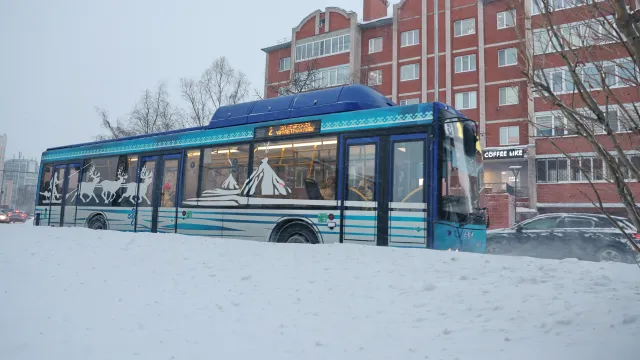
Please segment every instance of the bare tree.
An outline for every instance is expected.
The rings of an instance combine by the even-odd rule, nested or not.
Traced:
[[[269,92],[277,92],[280,96],[296,94],[303,92],[317,90],[323,88],[321,76],[317,66],[317,59],[313,59],[305,62],[295,62],[290,80],[285,83],[287,84],[269,84],[267,87]]]
[[[183,127],[183,123],[180,109],[173,106],[170,102],[166,84],[160,81],[155,90],[148,89],[144,91],[141,97],[126,120],[122,120],[110,121],[106,110],[98,108],[96,110],[102,121],[102,127],[108,131],[107,135],[98,136],[99,139],[111,139],[143,134],[149,134],[177,129]]]
[[[640,209],[636,206],[639,194],[636,185],[640,180],[640,164],[631,160],[629,150],[640,148],[640,118],[639,105],[636,100],[640,99],[638,67],[640,63],[640,30],[638,12],[630,10],[636,5],[623,0],[600,2],[589,0],[573,0],[570,4],[575,10],[561,12],[554,8],[556,2],[549,0],[533,0],[539,10],[540,16],[523,19],[527,24],[523,33],[516,28],[523,45],[521,51],[522,73],[526,78],[534,95],[534,102],[548,108],[554,116],[530,120],[538,138],[545,138],[572,163],[589,185],[590,191],[581,191],[586,199],[621,228],[608,213],[604,203],[602,182],[612,185],[628,216],[636,228],[640,230]],[[574,144],[583,143],[593,149],[597,159],[583,167],[579,157],[571,155],[572,150],[565,140],[561,140],[564,135],[575,135]],[[629,236],[629,244],[640,252],[638,247]],[[520,0],[512,0],[510,8],[520,4]]]
[[[281,83],[272,83],[267,85],[267,91],[282,96],[323,89],[333,86],[348,84],[368,83],[367,79],[369,74],[364,70],[363,75],[357,72],[351,72],[342,68],[334,69],[335,73],[323,71],[317,67],[317,58],[306,61],[296,62],[293,66],[292,74],[290,79]]]
[[[188,102],[187,118],[190,125],[197,126],[203,126],[207,124],[217,109],[221,106],[240,103],[246,99],[250,91],[250,83],[245,74],[233,68],[225,57],[217,58],[204,72],[198,80],[185,78],[181,79],[182,96]]]

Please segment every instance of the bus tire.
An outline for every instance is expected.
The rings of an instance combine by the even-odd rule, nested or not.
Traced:
[[[318,239],[314,231],[307,225],[300,222],[293,222],[283,226],[278,235],[276,241],[279,243],[290,243],[313,244],[318,244]]]
[[[89,220],[88,224],[88,228],[95,230],[107,230],[107,223],[105,218],[101,215],[95,215]]]

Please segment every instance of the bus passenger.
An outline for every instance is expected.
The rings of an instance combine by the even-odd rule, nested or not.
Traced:
[[[329,176],[326,181],[322,184],[321,189],[321,193],[322,195],[324,200],[334,200],[335,198],[335,189],[336,185],[335,178],[334,176]]]

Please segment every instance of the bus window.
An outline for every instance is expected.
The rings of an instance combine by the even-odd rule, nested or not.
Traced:
[[[111,206],[115,199],[110,199],[112,194],[109,188],[104,188],[105,181],[109,181],[114,182],[121,179],[117,175],[119,159],[116,155],[115,157],[100,158],[88,160],[85,165],[84,169],[82,182],[80,185],[78,198],[81,200],[76,204],[86,206]],[[119,188],[114,189],[118,190]]]
[[[40,192],[38,195],[38,205],[49,205],[50,203],[52,191],[51,190],[52,185],[51,181],[52,177],[52,164],[47,164],[43,166],[41,175],[40,184]]]
[[[248,191],[251,196],[260,197],[268,197],[272,196],[293,199],[328,200],[334,200],[336,188],[335,175],[337,152],[337,138],[316,138],[263,143],[259,143],[255,146],[253,170],[256,175],[251,177],[257,181],[262,178],[262,186],[255,186],[249,183]]]
[[[131,156],[120,156],[118,168],[123,176],[118,178],[120,185],[118,192],[117,201],[113,201],[113,206],[130,207],[134,205],[137,197],[137,179],[138,155],[133,155]]]
[[[393,157],[393,202],[416,203],[425,203],[423,192],[424,180],[424,170],[423,166],[425,153],[423,140],[415,140],[417,141],[397,142],[394,143]]]
[[[230,146],[210,148],[204,149],[202,169],[201,192],[200,196],[205,195],[209,192],[220,189],[227,190],[238,190],[245,182],[247,178],[249,153],[250,149],[249,145],[240,145],[238,146]]]
[[[347,182],[348,186],[347,197],[347,201],[374,201],[376,198],[375,194],[376,184],[376,145],[371,144],[365,145],[350,145],[348,151],[348,178]]]
[[[187,151],[184,166],[183,189],[182,196],[182,200],[184,201],[197,198],[198,183],[198,179],[200,167],[200,163],[201,149],[196,149]]]
[[[482,185],[483,170],[481,161],[477,154],[466,154],[463,140],[462,131],[463,123],[460,122],[446,125],[451,125],[451,129],[443,140],[442,164],[441,217],[446,220],[456,222],[464,222],[478,209],[480,197],[480,189]]]

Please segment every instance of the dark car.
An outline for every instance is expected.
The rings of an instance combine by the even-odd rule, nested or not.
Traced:
[[[611,261],[632,263],[639,254],[635,252],[629,243],[625,233],[630,236],[636,244],[640,244],[640,236],[629,220],[621,217],[612,217],[624,230],[623,234],[606,215],[596,214],[566,213],[568,214],[548,214],[538,216],[520,223],[511,228],[491,230],[487,231],[487,253],[555,259],[574,258],[593,261]]]
[[[0,211],[0,223],[10,223],[10,219],[7,213],[1,210]]]
[[[28,218],[27,213],[22,211],[17,210],[13,210],[8,213],[9,218],[11,222],[22,222],[22,223],[26,222]]]

